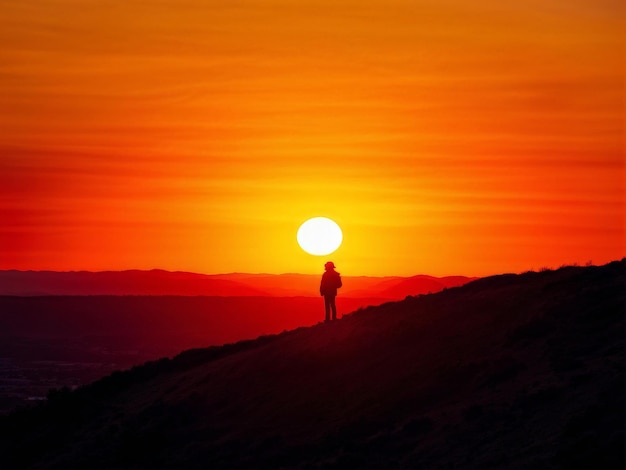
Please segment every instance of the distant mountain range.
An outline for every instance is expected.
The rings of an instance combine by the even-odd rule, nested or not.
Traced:
[[[67,272],[0,270],[0,295],[29,296],[54,295],[154,295],[217,296],[318,296],[320,276],[299,274],[250,274],[240,273],[213,275],[157,270],[144,271],[140,270],[93,272],[81,271]],[[375,298],[397,300],[406,296],[438,292],[446,288],[457,287],[475,279],[462,276],[438,277],[419,275],[411,277],[388,277],[344,276],[340,295],[355,298]]]
[[[172,359],[163,359],[112,375],[76,390],[60,389],[49,392],[47,403],[0,418],[0,460],[5,468],[290,468],[397,468],[525,469],[624,468],[624,320],[626,260],[599,267],[568,267],[553,271],[489,277],[432,295],[418,296],[360,310],[337,321],[218,347],[189,350]]]

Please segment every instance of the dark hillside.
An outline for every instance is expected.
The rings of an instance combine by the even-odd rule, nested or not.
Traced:
[[[338,321],[221,347],[187,351],[171,360],[166,359],[115,374],[78,390],[50,392],[48,403],[0,419],[0,460],[5,468],[482,468],[583,468],[624,469],[624,319],[626,295],[626,261],[596,267],[570,267],[552,271],[485,278],[457,288],[364,309]]]
[[[289,298],[282,297],[128,296],[42,296],[32,297],[0,296],[0,414],[5,414],[15,407],[44,399],[49,388],[74,387],[86,384],[110,374],[114,371],[164,357],[171,357],[187,349],[219,345],[315,324],[323,317],[323,300],[320,296]],[[340,314],[348,313],[364,306],[383,303],[381,299],[352,299],[341,296],[336,303]]]

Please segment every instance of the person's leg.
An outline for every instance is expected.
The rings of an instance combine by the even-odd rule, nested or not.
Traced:
[[[337,318],[337,315],[335,299],[336,299],[335,296],[332,296],[331,299],[332,318],[334,320],[338,319]]]
[[[330,317],[331,301],[332,297],[330,296],[324,296],[325,310],[325,321],[330,321]]]

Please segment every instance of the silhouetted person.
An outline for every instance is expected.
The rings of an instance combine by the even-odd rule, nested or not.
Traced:
[[[336,320],[337,316],[335,300],[338,288],[342,287],[342,283],[340,275],[335,269],[335,264],[330,261],[325,264],[325,273],[323,274],[320,286],[320,294],[324,297],[325,303],[325,321],[327,322],[331,320],[331,310],[332,312],[332,320]]]

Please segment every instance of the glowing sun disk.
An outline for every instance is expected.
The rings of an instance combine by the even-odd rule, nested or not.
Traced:
[[[340,227],[332,220],[325,217],[314,217],[304,222],[300,227],[297,233],[297,241],[301,248],[306,252],[313,255],[320,256],[328,255],[336,250],[341,245],[343,236]]]

